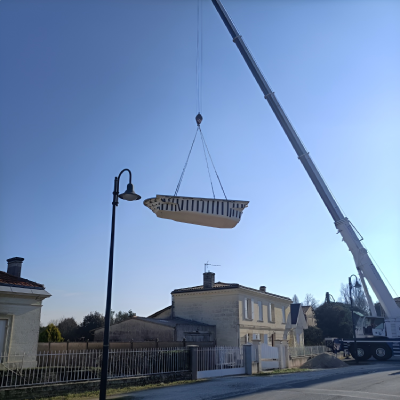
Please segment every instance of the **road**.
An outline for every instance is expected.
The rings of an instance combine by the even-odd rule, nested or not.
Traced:
[[[296,373],[284,375],[262,376],[236,376],[219,378],[186,385],[141,391],[130,394],[109,397],[109,399],[140,400],[218,400],[226,399],[245,400],[339,400],[354,399],[383,400],[400,400],[400,361],[389,361],[385,362],[370,362],[366,365],[352,366],[345,368]]]

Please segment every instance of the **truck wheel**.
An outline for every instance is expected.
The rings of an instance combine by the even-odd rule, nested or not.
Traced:
[[[358,360],[363,361],[368,360],[371,356],[371,351],[369,347],[360,345],[357,345],[357,350]],[[353,358],[356,359],[355,348],[355,347],[353,344],[350,348],[350,352]]]
[[[392,356],[392,351],[387,344],[378,344],[373,347],[372,351],[372,355],[376,360],[383,361],[390,359]]]

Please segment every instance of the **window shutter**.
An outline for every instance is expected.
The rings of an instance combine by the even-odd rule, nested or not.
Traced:
[[[248,319],[248,311],[247,304],[248,306],[247,301],[249,299],[245,298],[244,298],[244,318],[247,319]]]
[[[254,299],[252,299],[251,302],[251,317],[253,321],[254,319]]]
[[[260,301],[258,301],[259,313],[259,321],[263,321],[263,313],[262,302]]]
[[[272,322],[272,314],[271,303],[268,303],[268,322]]]
[[[272,323],[275,323],[275,309],[274,304],[271,304],[271,317]]]

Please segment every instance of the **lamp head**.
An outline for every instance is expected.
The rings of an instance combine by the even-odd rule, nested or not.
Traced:
[[[356,278],[356,282],[354,286],[355,288],[360,289],[362,287],[360,283],[359,283],[357,279]]]
[[[133,201],[141,199],[141,196],[135,193],[134,189],[133,188],[133,184],[129,183],[127,186],[127,190],[123,193],[118,196],[121,199],[129,201]]]

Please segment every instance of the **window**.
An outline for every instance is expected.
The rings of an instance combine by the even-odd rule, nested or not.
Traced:
[[[270,303],[268,305],[268,321],[274,323],[275,323],[275,313],[274,304]]]
[[[259,316],[258,320],[261,321],[263,321],[263,309],[262,302],[260,301],[258,301]]]
[[[284,307],[282,307],[282,323],[285,324],[286,324],[286,316],[285,312],[286,308]]]
[[[250,320],[254,319],[254,315],[253,300],[249,298],[244,298],[244,319],[246,319]]]

